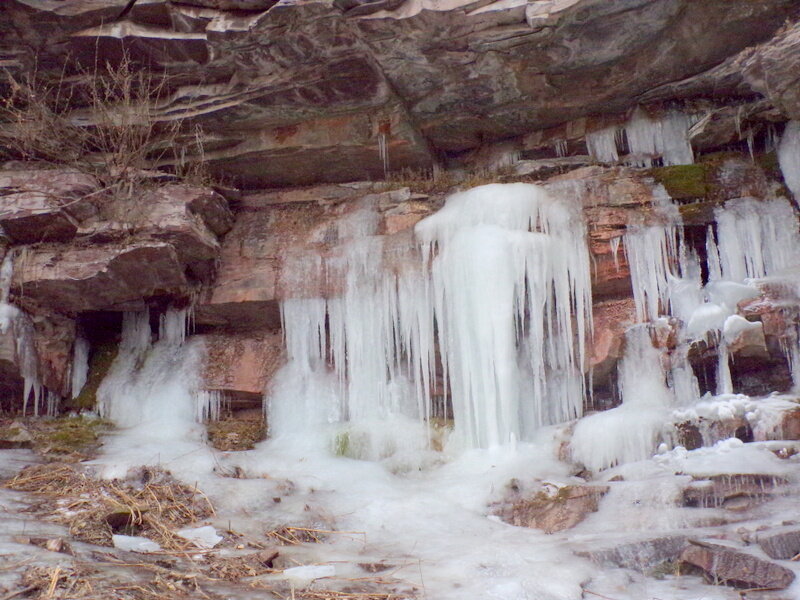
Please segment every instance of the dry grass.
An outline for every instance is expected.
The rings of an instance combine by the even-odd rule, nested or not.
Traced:
[[[404,597],[393,593],[389,593],[370,591],[349,591],[304,589],[306,590],[292,590],[287,594],[276,593],[275,596],[284,600],[399,600]]]
[[[69,526],[71,536],[79,540],[105,546],[112,546],[112,533],[142,534],[152,539],[168,550],[185,550],[193,548],[193,544],[174,534],[174,529],[203,520],[214,514],[213,506],[203,493],[177,482],[166,472],[160,469],[144,468],[140,471],[138,481],[109,481],[92,478],[71,464],[52,463],[27,467],[4,485],[10,489],[40,494],[46,501],[39,504],[37,511]]]
[[[178,573],[171,573],[164,569],[160,569],[147,580],[140,581],[141,577],[131,577],[129,581],[122,581],[117,577],[109,577],[93,567],[83,565],[68,567],[29,567],[22,575],[21,581],[22,589],[17,592],[14,597],[36,598],[42,600],[97,600],[101,598],[112,598],[116,600],[170,600],[203,598],[210,599],[221,597],[216,594],[210,594],[201,589],[198,576]]]
[[[264,440],[266,436],[266,424],[263,418],[259,419],[238,419],[233,417],[209,422],[207,426],[208,438],[213,447],[222,451],[238,451],[252,449],[256,443]]]
[[[142,68],[126,55],[116,64],[96,65],[92,71],[50,79],[35,70],[24,77],[16,77],[7,71],[0,73],[9,92],[0,101],[0,158],[37,161],[72,167],[95,176],[102,183],[102,195],[97,197],[101,207],[110,199],[126,200],[127,210],[134,206],[144,187],[155,184],[164,174],[152,170],[154,164],[172,164],[171,172],[182,179],[195,183],[208,183],[210,179],[203,160],[202,131],[188,126],[182,117],[170,114],[169,108],[173,85],[166,73]],[[114,208],[123,217],[126,213],[124,209]]]
[[[267,532],[266,537],[279,545],[298,545],[306,543],[323,543],[329,534],[340,533],[335,531],[293,526],[286,526],[281,528]]]
[[[209,561],[208,574],[214,578],[229,581],[238,581],[244,578],[253,577],[268,574],[278,573],[282,570],[274,568],[274,562],[280,554],[272,549],[247,554],[224,558],[215,558]]]

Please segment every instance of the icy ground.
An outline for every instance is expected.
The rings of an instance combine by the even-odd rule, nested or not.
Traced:
[[[611,486],[598,511],[571,530],[549,535],[535,530],[511,526],[491,515],[490,504],[503,498],[512,479],[522,486],[534,488],[537,480],[559,485],[584,481],[570,474],[570,467],[554,458],[561,433],[556,427],[543,430],[534,443],[484,450],[470,450],[458,456],[406,453],[401,460],[361,461],[331,455],[329,448],[274,439],[249,452],[221,453],[207,447],[198,428],[189,428],[173,432],[174,442],[148,435],[139,427],[110,434],[104,450],[91,466],[106,476],[123,476],[129,468],[144,464],[159,465],[206,492],[218,508],[211,524],[220,531],[231,529],[264,540],[263,533],[288,524],[335,531],[323,543],[281,548],[298,565],[328,565],[335,574],[327,579],[291,581],[294,585],[328,588],[366,575],[360,564],[381,563],[393,566],[383,576],[399,596],[435,599],[572,600],[605,596],[617,600],[679,600],[740,598],[735,589],[705,585],[700,577],[649,572],[660,580],[633,570],[593,563],[608,549],[646,539],[679,536],[695,539],[721,538],[740,545],[743,534],[796,519],[796,495],[780,496],[743,514],[719,508],[679,508],[681,492],[692,477],[720,473],[759,473],[785,477],[791,482],[787,492],[797,492],[798,455],[782,460],[770,450],[800,444],[776,442],[744,444],[734,439],[689,452],[680,448],[605,471],[599,479]],[[0,585],[13,590],[14,565],[24,557],[26,565],[72,560],[65,556],[9,541],[22,533],[66,537],[61,527],[26,517],[19,511],[26,501],[23,494],[0,491],[0,560],[7,574],[0,579]],[[2,475],[7,476],[35,460],[31,452],[6,450],[2,452]],[[786,591],[749,597],[800,598],[800,584]],[[239,591],[228,591],[230,598],[264,598],[264,592]],[[746,550],[763,556],[755,545]],[[781,561],[797,572],[796,563]],[[220,548],[221,555],[236,551]]]

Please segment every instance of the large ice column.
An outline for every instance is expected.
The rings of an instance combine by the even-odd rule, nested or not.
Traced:
[[[800,121],[789,121],[786,126],[777,149],[779,164],[785,181],[787,186],[794,196],[796,202],[800,204]]]
[[[456,431],[467,445],[485,447],[525,437],[540,425],[578,416],[582,404],[581,367],[583,363],[586,326],[590,322],[591,296],[585,228],[579,206],[556,200],[536,186],[521,184],[483,186],[451,196],[439,212],[418,223],[415,232],[430,259],[440,347],[447,365],[452,394]]]
[[[781,199],[761,201],[751,198],[742,198],[728,202],[715,212],[722,279],[741,282],[748,278],[761,278],[796,264],[800,251],[800,234],[798,236],[797,217],[793,208],[788,201]]]
[[[153,345],[148,311],[128,312],[123,315],[122,337],[118,353],[108,374],[98,389],[98,409],[102,415],[124,428],[141,427],[148,437],[180,437],[193,429],[198,416],[216,413],[214,407],[199,406],[200,403],[215,402],[219,400],[217,396],[201,393],[200,371],[203,357],[202,344],[195,341],[185,342],[188,310],[170,310],[161,318],[160,339]]]
[[[622,404],[616,408],[585,417],[576,424],[571,443],[573,458],[595,472],[619,464],[650,458],[655,451],[667,420],[668,409],[673,402],[673,395],[667,385],[659,351],[652,345],[648,325],[637,325],[627,332],[625,354],[619,369],[619,381]]]
[[[591,157],[600,162],[607,163],[613,163],[619,161],[619,156],[617,146],[617,140],[619,136],[619,129],[616,127],[608,127],[588,134],[587,133],[586,138],[587,149]]]

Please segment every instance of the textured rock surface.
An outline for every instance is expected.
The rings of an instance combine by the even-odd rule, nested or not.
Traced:
[[[171,244],[155,242],[134,242],[126,245],[113,244],[81,248],[67,247],[41,247],[29,252],[24,261],[19,262],[15,271],[12,289],[18,290],[23,304],[33,304],[64,313],[70,313],[106,309],[118,310],[144,308],[143,299],[151,296],[171,294],[179,295],[187,289],[187,282],[175,248]]]
[[[249,335],[219,333],[202,335],[207,352],[203,377],[204,385],[207,389],[224,391],[234,408],[240,405],[253,405],[260,408],[262,397],[268,381],[284,361],[283,341],[280,333],[260,333],[251,331]]]
[[[757,535],[757,542],[760,547],[770,558],[787,560],[792,559],[800,553],[800,530],[796,527],[787,527],[780,530],[771,530]]]
[[[713,582],[737,587],[775,589],[785,589],[794,581],[795,576],[792,571],[780,565],[763,560],[752,555],[722,546],[709,544],[698,545],[692,544],[681,555],[681,564],[701,569]]]
[[[80,1],[64,5],[37,0],[13,0],[2,4],[0,55],[5,66],[21,71],[33,63],[56,74],[68,54],[86,67],[95,64],[94,52],[114,61],[125,47],[133,58],[180,75],[181,83],[166,105],[159,106],[159,119],[187,118],[205,129],[204,156],[215,170],[250,186],[354,180],[381,176],[388,169],[431,167],[442,156],[476,150],[495,140],[518,138],[524,148],[540,147],[543,140],[576,137],[620,119],[641,100],[704,99],[720,106],[764,95],[788,116],[796,111],[796,29],[787,28],[771,39],[797,8],[793,0],[707,0],[626,0],[514,3],[384,1],[374,3],[207,0],[195,2],[138,1],[124,22],[112,22],[124,3],[120,0]]]

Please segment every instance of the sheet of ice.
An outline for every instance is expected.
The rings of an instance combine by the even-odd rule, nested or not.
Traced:
[[[185,528],[175,531],[175,534],[193,543],[199,548],[208,549],[213,548],[224,539],[217,534],[216,529],[212,526],[208,525],[194,528]]]
[[[114,534],[112,540],[114,547],[125,551],[129,551],[141,553],[159,552],[161,548],[159,544],[145,537]]]
[[[201,392],[200,366],[203,359],[204,347],[201,340],[195,338],[184,344],[187,310],[170,310],[160,325],[161,338],[153,345],[148,312],[124,313],[122,335],[118,354],[97,392],[98,410],[103,417],[112,420],[120,429],[107,439],[107,455],[96,462],[104,467],[103,474],[108,477],[124,477],[129,467],[140,465],[166,465],[187,453],[197,462],[196,468],[203,467],[214,459],[204,444],[205,431],[198,421],[213,410],[202,405],[215,398]]]
[[[6,252],[0,265],[0,304],[8,304],[13,274],[14,260],[14,253],[10,250]]]
[[[335,565],[304,565],[287,569],[282,572],[283,577],[293,585],[298,586],[304,586],[316,579],[333,577],[337,574]]]
[[[800,121],[789,121],[786,125],[777,150],[779,163],[783,176],[787,186],[794,196],[796,202],[800,205]]]
[[[676,268],[679,244],[677,239],[678,229],[674,224],[645,226],[646,227],[629,227],[624,237],[624,246],[631,273],[631,280],[638,321],[654,320],[669,310],[670,283],[675,277],[674,272]]]
[[[620,389],[622,404],[616,408],[591,415],[578,421],[571,440],[572,457],[591,470],[598,471],[619,464],[647,459],[652,455],[665,432],[665,422],[673,396],[666,384],[659,351],[652,346],[648,326],[638,326],[628,330],[625,354],[620,367]]]

